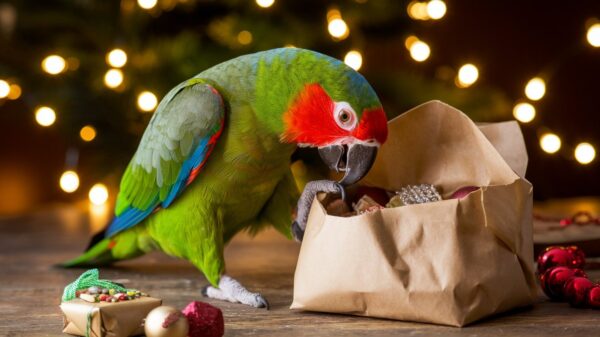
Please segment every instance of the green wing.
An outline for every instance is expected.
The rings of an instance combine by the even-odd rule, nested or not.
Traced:
[[[135,153],[122,178],[115,211],[116,216],[108,227],[105,236],[109,237],[139,223],[159,208],[166,208],[183,192],[188,184],[193,181],[201,170],[220,135],[223,128],[225,113],[222,97],[216,90],[201,79],[194,78],[179,85],[169,92],[161,102],[150,122]]]

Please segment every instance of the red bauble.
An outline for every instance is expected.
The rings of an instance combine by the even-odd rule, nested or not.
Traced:
[[[470,193],[479,189],[479,187],[475,186],[467,186],[459,189],[452,193],[453,194],[449,197],[452,199],[461,199],[465,197]]]
[[[563,266],[574,268],[582,268],[585,263],[585,258],[582,251],[578,248],[574,246],[568,247],[552,246],[545,249],[538,257],[538,273],[541,275],[547,270],[552,267]]]
[[[564,296],[572,306],[577,307],[581,307],[585,306],[588,302],[588,294],[593,287],[594,287],[594,283],[588,279],[584,277],[573,277],[566,282],[564,289]]]
[[[584,271],[580,269],[577,269],[561,266],[557,267],[554,267],[547,270],[541,275],[540,280],[541,286],[546,295],[550,298],[554,300],[561,300],[565,298],[563,293],[565,285],[571,278],[576,277],[587,277]]]
[[[195,301],[188,304],[182,312],[187,317],[189,324],[189,330],[188,337],[220,337],[224,335],[224,322],[222,313],[220,309],[209,304],[199,301]]]
[[[589,290],[588,297],[587,301],[589,306],[596,309],[600,309],[600,285],[596,284]]]
[[[585,253],[579,247],[575,246],[568,246],[570,247],[566,247],[566,250],[570,252],[573,255],[572,266],[576,268],[583,268],[585,264]]]

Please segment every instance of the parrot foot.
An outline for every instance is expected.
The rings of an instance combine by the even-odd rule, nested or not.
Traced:
[[[264,308],[269,309],[269,303],[261,294],[250,292],[236,280],[224,274],[219,281],[219,287],[207,286],[202,289],[202,293],[205,297],[236,303],[240,303],[257,308]]]
[[[295,239],[300,242],[302,241],[308,218],[309,212],[315,197],[319,192],[336,193],[341,195],[341,198],[345,200],[345,189],[340,183],[328,180],[318,180],[316,181],[312,181],[307,183],[298,202],[296,219],[292,224],[292,233]]]

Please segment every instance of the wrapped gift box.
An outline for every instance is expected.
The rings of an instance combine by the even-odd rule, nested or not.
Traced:
[[[145,296],[131,300],[116,302],[99,302],[91,303],[78,298],[61,303],[60,306],[64,316],[64,327],[63,332],[74,335],[96,337],[123,337],[139,335],[144,333],[143,320],[151,310],[161,305],[162,300],[155,298]]]

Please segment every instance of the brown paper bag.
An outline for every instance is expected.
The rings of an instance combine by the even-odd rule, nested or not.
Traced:
[[[431,101],[415,108],[389,122],[389,139],[381,148],[375,164],[363,183],[395,191],[408,184],[429,183],[440,187],[445,198],[463,186],[482,186],[464,198],[386,209],[346,218],[326,214],[322,194],[313,202],[295,273],[293,309],[340,313],[461,326],[493,314],[532,304],[537,292],[533,271],[532,234],[532,186],[521,177],[525,172],[527,160],[522,136],[515,122],[482,126],[483,132],[463,113],[441,102]]]
[[[89,328],[89,337],[123,337],[140,335],[144,333],[142,324],[144,319],[151,310],[161,305],[162,300],[150,297],[142,297],[132,300],[113,303],[105,302],[90,303],[78,298],[59,304],[64,316],[64,327],[63,332],[74,335],[85,336],[88,329],[88,315],[90,315]]]

